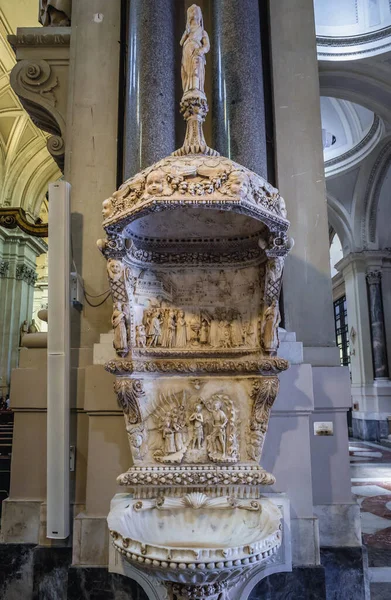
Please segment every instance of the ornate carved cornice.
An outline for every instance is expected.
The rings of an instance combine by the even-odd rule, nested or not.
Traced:
[[[38,46],[42,45],[47,47],[52,46],[69,46],[70,42],[70,28],[61,33],[47,33],[45,28],[40,29],[39,31],[45,31],[45,33],[34,32],[34,33],[18,33],[15,35],[9,35],[8,40],[15,52],[18,46]]]
[[[32,223],[27,220],[26,214],[23,208],[8,207],[6,208],[0,208],[0,225],[7,229],[12,229],[19,227],[23,232],[36,237],[48,237],[48,223]]]
[[[24,264],[18,264],[16,267],[16,279],[21,280],[23,280],[30,285],[34,286],[37,279],[37,274],[33,268],[31,268]]]
[[[11,87],[18,96],[20,101],[36,126],[50,134],[47,144],[48,150],[62,171],[64,170],[66,114],[66,98],[68,89],[68,72],[70,33],[69,28],[57,28],[55,33],[52,27],[47,28],[34,28],[18,29],[17,35],[9,36],[9,40],[16,53],[17,63],[11,72],[10,79]]]
[[[153,361],[131,360],[113,360],[106,363],[105,368],[108,372],[118,375],[123,375],[135,372],[144,373],[169,373],[186,374],[237,373],[250,373],[268,375],[273,375],[285,370],[289,367],[288,361],[278,357],[269,357],[256,360],[248,360],[238,361],[226,359],[182,360],[157,360]]]

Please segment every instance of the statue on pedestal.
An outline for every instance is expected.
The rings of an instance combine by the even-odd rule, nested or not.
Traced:
[[[203,19],[201,9],[194,4],[187,10],[187,20],[186,29],[180,42],[183,47],[181,73],[184,96],[190,91],[198,93],[204,98],[205,66],[206,61],[205,55],[210,49],[209,37],[203,26]]]
[[[51,26],[54,27],[67,27],[71,25],[72,0],[40,0],[39,7],[39,14],[38,21],[45,27]]]

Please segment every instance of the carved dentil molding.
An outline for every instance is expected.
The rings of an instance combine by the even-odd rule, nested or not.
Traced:
[[[66,122],[65,115],[66,101],[59,102],[60,95],[67,94],[67,70],[69,58],[64,58],[63,54],[70,41],[69,33],[47,34],[43,29],[41,33],[32,27],[32,34],[26,33],[10,36],[10,42],[16,51],[17,63],[12,70],[10,76],[11,87],[17,95],[21,103],[37,127],[52,135],[47,142],[48,150],[62,171],[64,167]],[[24,47],[23,60],[18,60],[18,47]],[[58,48],[62,49],[61,59],[56,54]],[[25,58],[26,54],[31,48],[31,58]]]

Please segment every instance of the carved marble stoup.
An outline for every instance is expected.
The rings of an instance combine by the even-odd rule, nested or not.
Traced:
[[[269,420],[270,411],[278,391],[278,377],[242,377],[233,379],[229,377],[202,377],[195,379],[177,377],[143,378],[118,377],[115,386],[119,403],[123,410],[134,465],[199,465],[212,464],[227,465],[239,463],[258,463],[261,458],[263,443]]]

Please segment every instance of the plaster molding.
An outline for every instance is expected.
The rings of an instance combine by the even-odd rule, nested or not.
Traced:
[[[390,265],[391,261],[391,252],[387,250],[367,250],[363,251],[350,253],[337,263],[336,263],[335,267],[338,272],[342,272],[355,263],[361,263],[362,270],[375,267],[381,269],[383,265],[386,266]]]
[[[376,114],[373,123],[369,131],[361,141],[346,152],[329,160],[324,162],[326,179],[329,177],[334,177],[352,168],[362,161],[367,156],[368,156],[381,139],[385,129],[381,119]]]

